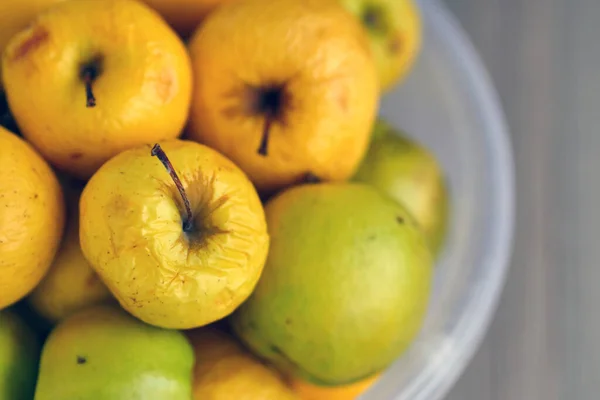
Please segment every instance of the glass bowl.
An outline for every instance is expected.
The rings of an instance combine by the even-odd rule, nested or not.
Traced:
[[[496,93],[471,43],[445,6],[434,0],[420,0],[420,4],[424,25],[423,49],[414,69],[405,82],[383,99],[381,115],[397,127],[401,128],[425,145],[436,154],[448,176],[452,200],[449,238],[437,266],[433,295],[427,320],[420,336],[408,352],[403,355],[361,399],[394,400],[437,400],[443,398],[462,372],[478,347],[494,314],[503,286],[511,255],[514,220],[514,175],[512,155],[506,125]]]

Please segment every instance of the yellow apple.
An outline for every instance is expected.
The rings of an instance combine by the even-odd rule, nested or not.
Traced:
[[[28,294],[40,281],[46,273],[54,257],[62,237],[65,217],[64,200],[62,190],[54,173],[48,165],[30,145],[12,133],[0,127],[0,193],[0,310],[16,302]]]
[[[189,137],[219,150],[243,169],[261,192],[276,191],[302,181],[309,173],[327,181],[343,181],[351,176],[366,151],[379,100],[379,89],[375,66],[364,29],[336,0],[238,0],[225,3],[209,15],[190,41],[194,78],[193,98],[190,115]]]
[[[102,166],[85,187],[80,202],[80,239],[84,255],[122,306],[133,315],[150,324],[166,328],[185,329],[199,327],[223,318],[236,309],[252,292],[263,269],[268,250],[269,241],[263,207],[254,187],[243,172],[232,162],[211,148],[190,141],[170,140],[153,147],[143,146],[120,153]]]
[[[43,317],[51,323],[55,323],[84,308],[110,301],[112,296],[85,258],[80,247],[79,232],[79,196],[73,195],[67,202],[69,211],[66,226],[66,232],[55,258],[48,272],[44,278],[28,297],[28,301],[37,314]]]
[[[282,377],[273,367],[269,367],[245,348],[232,336],[211,327],[186,332],[195,352],[195,364],[193,376],[193,400],[220,399],[229,400],[299,400],[285,382]]]
[[[63,0],[2,0],[0,3],[0,53],[2,53],[7,44],[12,37],[27,26],[38,13]],[[0,77],[0,88],[2,87]],[[1,69],[0,74],[1,77]]]
[[[191,92],[191,71],[190,60],[184,44],[156,11],[136,0],[78,0],[63,2],[38,15],[30,26],[12,38],[3,55],[3,74],[8,102],[22,133],[52,165],[77,177],[87,179],[108,159],[121,151],[141,144],[177,137],[181,132],[187,118]]]

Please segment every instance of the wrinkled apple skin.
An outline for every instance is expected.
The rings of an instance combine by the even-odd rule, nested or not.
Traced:
[[[173,181],[159,160],[151,155],[151,146],[144,146],[124,152],[107,162],[91,179],[82,193],[80,204],[80,239],[84,255],[122,306],[132,314],[147,323],[167,328],[186,329],[202,326],[227,316],[250,295],[262,271],[269,247],[269,241],[263,207],[253,185],[238,167],[219,153],[203,145],[189,141],[173,140],[161,144],[183,184],[193,210],[195,231],[189,234],[183,231],[183,218],[185,214],[181,197]]]

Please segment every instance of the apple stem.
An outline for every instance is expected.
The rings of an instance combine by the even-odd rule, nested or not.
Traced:
[[[274,119],[271,115],[267,115],[265,119],[261,142],[258,150],[258,154],[262,156],[267,156],[268,154],[268,145],[271,127]]]
[[[86,95],[86,107],[90,108],[96,106],[96,100],[92,89],[92,85],[95,78],[95,74],[92,68],[87,68],[83,73],[83,80],[85,85]]]
[[[183,200],[187,216],[184,222],[183,227],[183,231],[190,233],[193,229],[193,215],[191,209],[190,203],[185,191],[184,187],[179,178],[165,152],[164,152],[159,144],[155,144],[151,151],[151,155],[157,157],[166,169],[169,174],[174,182]]]

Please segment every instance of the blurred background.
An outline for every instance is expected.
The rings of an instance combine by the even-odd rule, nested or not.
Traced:
[[[598,399],[600,391],[600,345],[599,285],[600,280],[598,232],[600,225],[600,136],[598,124],[600,117],[600,0],[444,0],[471,37],[490,73],[500,95],[511,131],[517,169],[517,232],[512,267],[498,312],[485,341],[462,378],[448,397],[449,400],[579,400]]]

